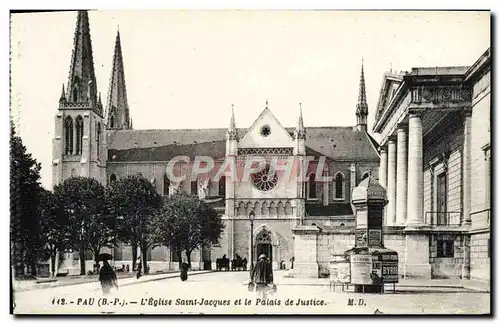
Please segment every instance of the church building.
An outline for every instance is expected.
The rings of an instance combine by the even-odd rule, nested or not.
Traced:
[[[53,185],[73,176],[93,177],[106,186],[128,175],[139,173],[150,181],[161,195],[167,196],[180,192],[197,195],[211,204],[221,215],[225,228],[221,238],[208,249],[192,253],[193,268],[203,268],[208,260],[215,268],[215,260],[225,255],[232,260],[237,255],[249,260],[252,252],[255,258],[262,253],[267,254],[276,270],[283,264],[290,270],[292,258],[298,253],[310,256],[314,277],[326,271],[333,253],[342,253],[351,247],[351,237],[354,226],[354,217],[350,202],[352,189],[368,176],[379,177],[379,162],[378,143],[367,133],[367,120],[368,112],[363,65],[361,69],[358,103],[351,111],[356,115],[357,124],[350,127],[325,126],[321,127],[308,127],[302,116],[301,106],[297,104],[297,124],[286,128],[273,114],[268,102],[261,108],[255,106],[257,118],[249,128],[238,127],[233,109],[226,128],[141,130],[133,129],[127,96],[120,32],[116,37],[108,94],[103,105],[95,76],[88,14],[84,11],[78,12],[68,83],[63,87],[55,119],[55,135],[53,141]],[[218,179],[211,176],[190,177],[196,157],[210,157],[215,162],[215,170],[228,161],[241,168],[249,159],[260,157],[266,161],[266,166],[247,181],[239,181],[232,177],[222,176]],[[177,268],[177,257],[165,247],[158,247],[149,252],[147,256],[152,271]],[[300,177],[285,178],[278,172],[272,175],[269,171],[271,161],[309,161],[309,166]],[[316,245],[310,250],[296,247],[294,229],[298,224],[316,228]],[[130,246],[123,245],[113,251],[116,264],[131,264],[132,253]],[[78,272],[77,253],[68,254],[64,266],[71,272]],[[173,181],[166,172],[168,165],[175,159],[174,171],[185,176],[183,181]],[[252,212],[254,216],[252,233],[249,216]],[[89,254],[88,267],[93,262]],[[351,109],[345,106],[342,113]],[[300,273],[300,264],[295,265]],[[252,235],[254,246],[250,246]]]

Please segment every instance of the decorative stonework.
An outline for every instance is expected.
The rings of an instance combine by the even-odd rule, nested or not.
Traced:
[[[270,168],[271,167],[267,166],[263,170],[257,173],[252,175],[252,182],[255,187],[261,191],[268,191],[273,189],[276,185],[278,181],[278,177],[276,173],[270,174]]]
[[[241,155],[254,155],[269,154],[288,155],[292,155],[293,153],[293,148],[242,148],[238,149],[238,154]]]
[[[417,103],[424,103],[431,102],[435,103],[454,102],[466,102],[471,100],[471,93],[469,89],[462,89],[458,87],[420,87],[412,89],[412,102]]]

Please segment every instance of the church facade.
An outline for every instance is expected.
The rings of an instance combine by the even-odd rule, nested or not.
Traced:
[[[92,177],[106,185],[132,174],[139,173],[150,181],[161,195],[167,196],[180,192],[197,195],[213,205],[222,217],[225,228],[221,238],[208,249],[192,252],[193,268],[202,268],[208,260],[215,266],[215,260],[225,255],[232,260],[237,255],[249,260],[252,252],[255,258],[262,253],[268,255],[276,269],[283,263],[288,270],[296,253],[314,256],[315,275],[327,268],[332,252],[342,253],[343,246],[334,248],[335,242],[328,239],[320,240],[313,251],[296,249],[294,229],[298,226],[313,226],[330,238],[333,234],[347,237],[354,226],[354,217],[350,202],[352,189],[370,174],[378,179],[379,160],[378,144],[367,132],[368,110],[363,69],[361,73],[358,103],[355,111],[357,124],[351,127],[307,127],[302,117],[301,107],[297,107],[297,125],[285,128],[274,115],[267,102],[251,127],[238,129],[233,109],[226,129],[185,129],[139,130],[133,129],[127,98],[120,34],[117,34],[108,95],[104,106],[96,82],[88,16],[85,11],[79,11],[67,87],[63,85],[55,120],[55,136],[53,142],[53,185],[57,184],[72,176]],[[165,247],[158,247],[149,252],[147,256],[152,271],[178,267],[176,256]],[[113,252],[116,264],[131,264],[132,253],[130,246],[119,246]],[[77,253],[68,254],[63,266],[72,272],[78,272]],[[255,215],[252,232],[249,218],[250,212]],[[234,167],[233,171],[217,172],[229,165]],[[279,168],[284,165],[293,165],[289,175],[286,167]],[[89,254],[89,267],[93,260]],[[254,246],[250,246],[252,235]]]

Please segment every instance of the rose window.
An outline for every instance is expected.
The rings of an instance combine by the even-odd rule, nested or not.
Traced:
[[[257,173],[252,175],[252,181],[254,186],[258,189],[262,191],[268,191],[274,188],[276,185],[278,181],[278,177],[275,171],[274,174],[270,174],[270,171],[269,166],[265,166],[267,167]]]

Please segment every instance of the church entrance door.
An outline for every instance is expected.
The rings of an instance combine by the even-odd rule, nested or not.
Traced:
[[[265,254],[268,257],[270,262],[272,263],[273,259],[272,258],[272,245],[268,243],[264,243],[266,244],[257,244],[256,249],[256,253],[257,259],[261,254]]]
[[[258,262],[258,258],[261,254],[265,254],[269,259],[272,264],[273,258],[272,253],[273,247],[272,243],[271,234],[268,230],[264,229],[260,231],[256,237],[255,256],[254,260]]]

